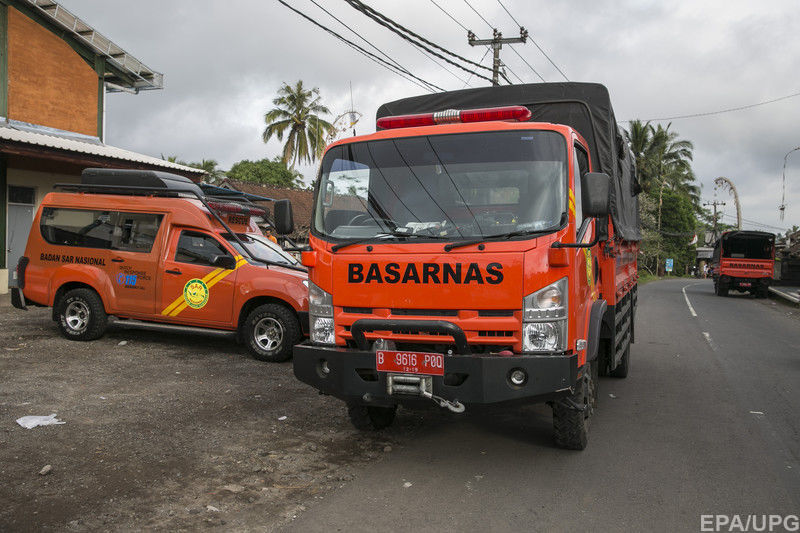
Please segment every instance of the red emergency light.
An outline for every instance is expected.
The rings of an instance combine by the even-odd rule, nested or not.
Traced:
[[[405,115],[384,117],[377,119],[377,127],[381,129],[392,129],[453,123],[466,123],[492,121],[516,121],[521,122],[528,121],[531,117],[531,111],[525,106],[506,106],[505,107],[485,108],[466,110],[448,110],[432,113]]]

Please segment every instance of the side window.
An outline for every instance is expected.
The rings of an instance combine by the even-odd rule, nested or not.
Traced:
[[[115,213],[107,211],[101,211],[45,207],[42,212],[40,223],[40,230],[43,237],[49,244],[86,247],[102,249],[111,249],[115,224],[113,218]]]
[[[192,231],[183,230],[179,238],[175,257],[175,261],[185,263],[213,266],[215,257],[219,256],[230,255],[220,242],[210,235]]]
[[[163,215],[158,214],[136,213],[117,213],[117,219],[114,227],[112,247],[116,250],[135,252],[148,253],[151,251],[163,217]]]
[[[576,144],[574,151],[574,167],[577,171],[574,177],[575,187],[574,193],[575,197],[576,227],[576,232],[583,220],[582,209],[581,182],[581,177],[589,171],[588,155],[584,149],[579,145]]]

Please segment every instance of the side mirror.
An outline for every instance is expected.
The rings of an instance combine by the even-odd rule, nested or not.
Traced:
[[[606,217],[609,213],[609,197],[610,179],[608,175],[604,173],[585,173],[581,178],[581,190],[582,212],[584,218],[597,217]]]
[[[275,228],[278,234],[283,235],[291,234],[294,230],[293,213],[291,203],[288,199],[275,201],[274,206],[274,220]]]
[[[213,258],[212,265],[216,267],[221,268],[228,270],[233,270],[236,265],[236,260],[232,256],[228,255],[218,255]]]

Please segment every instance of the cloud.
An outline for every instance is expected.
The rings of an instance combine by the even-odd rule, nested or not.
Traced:
[[[352,82],[354,105],[365,117],[357,127],[358,133],[371,133],[376,109],[383,102],[425,92],[419,87],[378,66],[274,1],[186,2],[63,0],[63,4],[152,68],[165,73],[166,89],[137,95],[112,94],[107,97],[107,142],[153,155],[176,155],[186,160],[217,159],[224,169],[242,158],[273,157],[280,152],[280,143],[262,144],[263,116],[281,83],[302,79],[307,85],[319,87],[334,116],[348,109]],[[570,79],[607,84],[619,119],[654,118],[717,110],[757,102],[799,91],[800,43],[794,36],[800,20],[795,0],[779,0],[755,3],[745,0],[674,3],[635,0],[554,2],[541,0],[503,2]],[[800,102],[798,98],[735,113],[673,121],[672,129],[695,144],[695,170],[707,200],[714,197],[713,179],[722,174],[737,183],[745,218],[780,227],[800,222],[800,151],[791,157],[787,166],[787,219],[783,224],[777,219],[783,154],[799,144]],[[447,89],[461,89],[468,75],[437,60],[440,66],[407,43],[340,2],[320,2],[369,41],[421,77]],[[458,53],[477,61],[487,50],[468,46],[465,31],[427,0],[385,2],[367,1],[390,17]],[[454,17],[481,37],[488,37],[492,30],[461,0],[438,0]],[[495,0],[474,0],[470,3],[507,37],[518,32],[514,23]],[[561,76],[532,43],[515,48],[547,81],[558,81]],[[307,0],[290,0],[291,4],[364,46],[369,47]],[[530,83],[539,79],[511,50],[503,49],[501,57],[514,73]],[[309,180],[317,170],[315,164],[299,167]],[[471,85],[481,85],[473,75]]]

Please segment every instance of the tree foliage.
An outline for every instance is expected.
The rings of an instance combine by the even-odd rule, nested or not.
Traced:
[[[286,139],[283,149],[282,161],[292,169],[296,163],[311,163],[317,160],[324,150],[326,137],[335,131],[335,126],[319,116],[330,114],[329,109],[321,103],[319,88],[306,89],[301,79],[292,86],[284,83],[278,91],[278,96],[272,101],[275,107],[266,113],[264,117],[266,127],[262,135],[263,143],[268,142],[273,136],[282,142],[285,135]]]
[[[279,156],[271,160],[266,158],[258,161],[243,160],[235,163],[227,173],[228,178],[237,180],[254,182],[288,188],[298,188],[301,184],[302,177],[300,173],[287,167]]]
[[[643,190],[640,196],[640,213],[643,227],[642,254],[642,265],[649,270],[663,269],[664,259],[670,257],[674,259],[676,272],[685,272],[695,256],[694,248],[688,245],[693,235],[703,231],[697,218],[706,214],[701,205],[700,190],[691,166],[694,146],[689,140],[681,139],[678,133],[671,130],[671,124],[654,126],[649,122],[634,120],[629,125],[629,129],[625,134],[635,158],[637,177]]]

